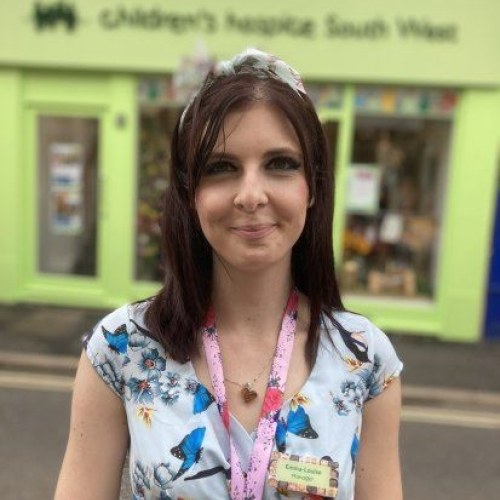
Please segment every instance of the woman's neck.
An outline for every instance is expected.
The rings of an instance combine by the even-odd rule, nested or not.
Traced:
[[[278,333],[279,327],[284,309],[292,286],[292,279],[289,267],[284,271],[273,269],[261,272],[230,272],[215,265],[212,295],[212,300],[216,315],[218,328],[221,333],[227,337],[234,335],[243,336],[251,340],[257,340],[264,337],[269,338],[270,332]]]

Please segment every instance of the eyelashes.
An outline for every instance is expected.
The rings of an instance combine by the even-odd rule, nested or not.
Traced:
[[[285,170],[283,171],[292,170],[298,170],[301,165],[297,160],[291,157],[285,156],[280,156],[270,159],[266,164],[266,168],[274,170]]]
[[[264,166],[266,170],[277,172],[289,172],[298,170],[301,166],[301,162],[296,159],[289,156],[280,155],[273,157],[266,161]],[[202,175],[213,176],[220,174],[226,174],[238,171],[238,167],[234,161],[222,159],[220,160],[216,160],[206,163]]]
[[[203,175],[214,175],[231,172],[236,170],[236,168],[230,161],[224,160],[216,160],[218,161],[209,162],[203,169]]]

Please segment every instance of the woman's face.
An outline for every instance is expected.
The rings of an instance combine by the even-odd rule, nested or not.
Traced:
[[[220,260],[226,268],[255,271],[279,264],[290,266],[291,252],[304,227],[308,205],[309,191],[304,171],[303,156],[298,139],[293,128],[282,112],[268,104],[258,103],[242,111],[236,111],[227,115],[213,151],[206,164],[195,197],[196,209],[202,230],[218,259],[214,259],[214,266]]]

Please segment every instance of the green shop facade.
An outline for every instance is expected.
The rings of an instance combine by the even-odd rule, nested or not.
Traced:
[[[482,333],[497,183],[500,136],[500,7],[497,0],[469,2],[373,0],[368,7],[363,2],[318,1],[310,4],[294,1],[237,3],[226,0],[201,2],[107,0],[37,1],[22,0],[0,8],[0,146],[1,181],[0,301],[7,303],[30,302],[108,308],[152,295],[159,287],[158,200],[168,181],[169,139],[178,115],[212,60],[230,57],[249,45],[278,54],[299,70],[316,105],[331,145],[337,182],[334,236],[338,271],[347,307],[366,315],[387,331],[426,335],[448,340],[475,341]]]

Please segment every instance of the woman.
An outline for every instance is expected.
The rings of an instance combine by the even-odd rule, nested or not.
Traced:
[[[276,499],[282,497],[387,500],[402,499],[398,449],[401,365],[387,337],[365,318],[344,311],[335,278],[332,245],[333,186],[327,145],[317,116],[297,73],[282,61],[260,51],[249,50],[215,67],[180,119],[172,143],[172,172],[161,223],[167,273],[164,287],[153,299],[117,309],[96,326],[82,355],[75,384],[69,442],[56,493],[56,499],[109,499],[118,497],[122,465],[128,448],[134,498]]]

